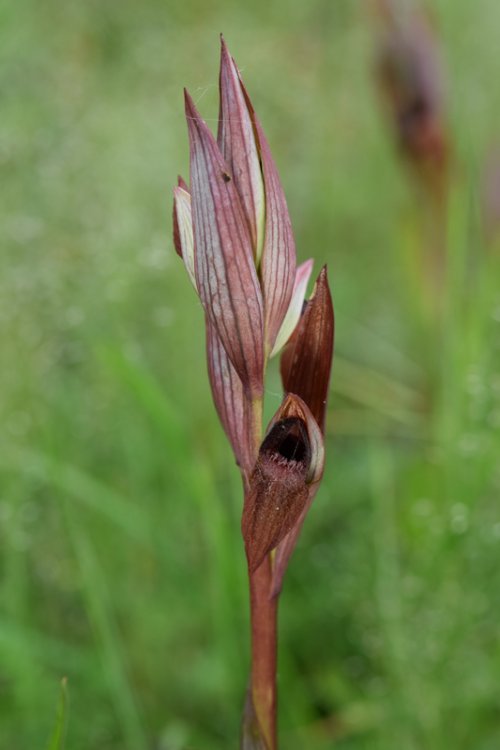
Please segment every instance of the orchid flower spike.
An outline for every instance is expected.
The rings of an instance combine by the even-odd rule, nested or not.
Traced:
[[[221,37],[220,90],[220,114],[217,140],[201,118],[188,92],[184,96],[190,144],[190,186],[180,177],[174,191],[173,229],[175,250],[181,257],[205,311],[208,369],[215,406],[243,475],[246,490],[242,527],[250,569],[254,570],[271,550],[277,549],[274,589],[281,587],[281,579],[322,474],[324,456],[323,439],[326,405],[333,351],[333,310],[325,267],[320,273],[309,303],[303,301],[312,269],[312,259],[296,267],[295,247],[285,196],[265,136],[235,63]],[[265,367],[269,357],[282,351],[281,376],[286,397],[271,423],[261,446],[260,425]]]
[[[217,138],[209,130],[186,91],[185,104],[190,146],[190,185],[180,177],[174,191],[173,228],[175,248],[202,303],[205,316],[208,370],[215,406],[242,473],[244,489],[242,532],[247,556],[250,588],[252,643],[252,663],[249,690],[243,716],[241,747],[247,750],[276,750],[276,610],[284,573],[323,474],[325,416],[333,351],[334,319],[326,268],[321,270],[309,301],[304,300],[312,268],[312,259],[296,266],[295,246],[285,197],[270,150],[233,58],[221,38],[220,114]],[[279,354],[284,397],[262,440],[264,377],[269,357]]]
[[[180,178],[174,190],[173,226],[175,251],[182,257],[190,279],[203,304],[206,320],[208,369],[215,405],[240,467],[248,474],[252,469],[258,445],[248,420],[262,398],[264,373],[268,358],[278,353],[286,343],[299,321],[307,285],[312,269],[312,259],[297,267],[294,241],[287,205],[277,170],[266,139],[234,61],[221,37],[220,92],[220,113],[217,140],[199,114],[191,97],[185,91],[185,105],[190,145],[190,186]]]

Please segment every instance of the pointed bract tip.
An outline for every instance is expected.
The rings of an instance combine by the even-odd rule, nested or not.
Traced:
[[[187,192],[189,192],[189,188],[186,182],[181,175],[178,175],[177,183],[177,187],[181,188]]]
[[[231,56],[228,49],[224,38],[222,34],[220,36],[220,76],[222,76],[222,72],[224,67],[231,63]]]
[[[228,68],[232,73],[241,86],[246,102],[248,108],[250,113],[253,111],[249,98],[242,81],[238,67],[234,58],[230,52],[227,44],[222,34],[221,35],[221,61],[220,65],[221,69],[221,74],[224,67]]]
[[[319,273],[314,285],[313,291],[309,301],[311,302],[316,295],[318,289],[329,289],[328,272],[327,266],[328,265],[324,264]]]
[[[230,52],[223,36],[221,34],[221,44],[220,67],[220,76],[224,75],[222,70],[227,69],[232,72],[232,75],[235,75],[236,79],[241,82],[239,72],[235,61]],[[231,72],[227,73],[231,76]]]
[[[224,59],[230,63],[234,63],[234,62],[223,34],[221,32],[220,36],[221,52],[221,60]]]
[[[184,88],[184,92],[185,112],[187,118],[192,119],[200,119],[200,116],[192,98],[187,89],[188,88]]]

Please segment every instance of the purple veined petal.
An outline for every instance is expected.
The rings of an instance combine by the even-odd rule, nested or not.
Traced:
[[[220,91],[220,115],[217,141],[223,157],[229,168],[241,199],[243,209],[249,225],[256,264],[258,266],[262,254],[265,222],[265,201],[264,186],[258,149],[252,121],[241,86],[237,68],[221,34],[221,56],[219,85]]]
[[[182,187],[178,186],[174,188],[174,242],[177,252],[183,260],[190,279],[196,291],[197,291],[194,262],[194,244],[192,223],[191,200],[189,193]]]
[[[320,481],[324,466],[324,455],[323,436],[307,405],[295,394],[288,393],[271,423],[260,448],[256,463],[248,484],[242,518],[242,530],[250,573],[256,570],[269,552],[276,548],[297,523],[308,500],[310,487]]]
[[[199,115],[190,96],[186,93],[186,113],[190,142],[191,180],[191,197],[195,254],[195,273],[199,294],[206,313],[215,327],[222,343],[246,390],[259,398],[263,390],[263,309],[261,291],[254,263],[251,237],[238,192],[213,136]]]
[[[259,120],[254,110],[247,92],[240,77],[240,82],[254,126],[263,171],[265,194],[265,227],[264,244],[259,272],[261,280],[264,308],[265,350],[267,355],[273,350],[276,338],[289,306],[295,280],[296,264],[295,244],[286,200],[276,166]]]
[[[276,355],[286,343],[295,329],[301,316],[307,286],[313,267],[313,260],[309,259],[303,263],[297,268],[294,287],[289,307],[275,341],[274,347],[271,353],[271,357]]]
[[[248,477],[252,469],[255,459],[251,429],[251,403],[245,393],[239,376],[231,363],[214,327],[207,315],[206,322],[207,356],[209,378],[215,406],[225,432],[231,445],[238,464]]]
[[[334,343],[334,313],[325,265],[320,272],[312,294],[298,325],[282,353],[280,367],[284,390],[298,394],[308,406],[323,432],[324,428]]]

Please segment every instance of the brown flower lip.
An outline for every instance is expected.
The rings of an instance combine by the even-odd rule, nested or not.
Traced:
[[[256,570],[266,555],[280,543],[293,528],[300,517],[309,497],[309,487],[321,478],[324,462],[323,440],[318,427],[308,408],[301,399],[293,394],[288,394],[271,423],[267,434],[260,448],[258,458],[249,482],[249,489],[245,498],[242,522],[242,529],[250,572]]]

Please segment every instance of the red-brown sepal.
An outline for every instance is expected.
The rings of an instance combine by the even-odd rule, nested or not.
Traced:
[[[285,392],[291,392],[299,395],[308,406],[321,429],[324,433],[325,418],[334,343],[334,319],[333,306],[327,278],[326,265],[320,272],[310,299],[294,332],[282,354],[280,366],[283,385]]]

